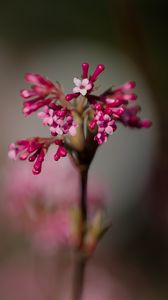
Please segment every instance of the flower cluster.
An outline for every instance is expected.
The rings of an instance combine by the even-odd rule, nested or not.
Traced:
[[[135,101],[138,96],[130,91],[135,87],[135,82],[129,81],[124,84],[118,88],[110,89],[101,95],[97,96],[90,95],[89,99],[94,111],[94,116],[88,125],[91,130],[97,128],[97,132],[94,138],[99,144],[101,144],[107,141],[108,136],[113,134],[113,133],[117,128],[116,122],[119,121],[123,123],[126,126],[141,128],[147,128],[151,126],[151,120],[141,120],[137,115],[139,108],[138,106],[127,107],[130,101]]]
[[[19,159],[25,159],[28,157],[29,161],[35,161],[33,168],[33,174],[39,174],[41,170],[41,166],[48,148],[54,142],[58,147],[57,151],[54,157],[55,161],[69,153],[73,159],[78,157],[78,152],[83,151],[82,157],[90,151],[90,144],[92,144],[91,138],[95,143],[95,148],[108,140],[108,136],[113,134],[117,127],[117,121],[132,128],[147,128],[151,126],[151,121],[146,119],[142,120],[138,115],[140,109],[137,105],[129,106],[130,102],[134,102],[137,97],[132,91],[135,87],[135,82],[129,81],[118,87],[111,88],[98,96],[94,94],[95,81],[105,68],[103,64],[99,64],[91,75],[88,74],[89,68],[89,63],[83,63],[81,79],[75,77],[73,81],[75,85],[73,92],[65,95],[59,83],[55,84],[39,74],[27,73],[25,76],[26,81],[31,84],[31,88],[22,90],[20,95],[26,100],[23,105],[23,114],[27,116],[43,107],[43,111],[38,112],[38,117],[41,119],[44,126],[49,126],[51,137],[47,139],[39,138],[35,138],[27,140],[22,140],[9,146],[9,156],[14,159],[19,154]],[[77,148],[77,139],[81,145]],[[87,139],[89,135],[90,140]],[[96,153],[94,149],[93,154]]]
[[[141,110],[140,106],[132,106],[127,108],[122,115],[121,120],[120,120],[125,126],[129,126],[135,128],[133,127],[140,128],[147,128],[151,126],[152,122],[150,120],[146,119],[140,119],[140,117],[136,114]]]
[[[24,102],[23,108],[23,112],[25,116],[29,115],[45,105],[49,105],[52,102],[62,97],[62,92],[60,87],[58,84],[54,84],[50,81],[44,77],[38,74],[28,73],[25,74],[25,79],[28,83],[32,84],[31,89],[22,89],[20,93],[21,97],[24,99],[31,99]]]
[[[123,109],[122,108],[116,109],[114,109],[108,106],[107,105],[103,107],[103,105],[99,103],[96,103],[94,106],[95,113],[94,117],[90,123],[89,124],[90,129],[93,130],[97,125],[98,131],[94,138],[98,143],[98,144],[102,144],[103,142],[107,142],[107,139],[108,135],[112,135],[113,133],[116,129],[116,125],[114,117],[118,117],[123,113]]]
[[[71,111],[69,111],[65,106],[65,108],[59,105],[53,103],[48,106],[44,106],[43,112],[39,112],[38,115],[39,118],[43,120],[43,125],[47,125],[50,126],[50,131],[53,136],[68,134],[68,133],[73,136],[76,134],[76,129],[77,125],[73,119]]]
[[[34,162],[33,168],[32,171],[34,175],[36,175],[40,173],[42,168],[42,164],[49,146],[53,143],[53,139],[51,138],[44,138],[34,137],[36,138],[32,138],[23,140],[19,140],[14,144],[15,143],[10,144],[8,154],[9,158],[16,160],[16,159],[18,155],[20,160],[24,160],[28,159],[30,162]],[[61,157],[67,156],[67,152],[63,145],[61,140],[54,140],[54,143],[59,146],[53,158],[57,161]]]

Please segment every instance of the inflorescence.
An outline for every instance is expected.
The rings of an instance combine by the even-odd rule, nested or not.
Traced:
[[[107,142],[109,135],[112,135],[117,128],[117,122],[121,123],[125,126],[136,128],[147,128],[151,126],[152,122],[146,119],[141,119],[138,115],[140,108],[138,105],[129,106],[130,103],[135,101],[138,97],[132,91],[135,87],[135,82],[129,81],[118,87],[113,87],[98,96],[94,94],[95,88],[95,83],[98,77],[104,70],[105,66],[99,63],[92,75],[88,75],[89,67],[89,63],[82,63],[82,74],[81,79],[75,77],[73,81],[75,86],[72,93],[65,95],[59,82],[53,83],[44,77],[38,74],[28,73],[25,76],[25,80],[31,85],[31,89],[23,89],[20,93],[21,97],[25,100],[23,104],[23,115],[28,116],[42,108],[43,111],[38,112],[38,118],[42,120],[42,124],[49,127],[50,137],[46,138],[36,137],[17,141],[9,145],[9,157],[13,159],[19,157],[20,161],[28,158],[29,162],[34,162],[33,169],[33,174],[38,174],[41,172],[42,164],[48,149],[51,144],[55,144],[57,148],[54,158],[56,161],[66,156],[68,152],[71,156],[73,151],[83,151],[88,141],[88,136],[97,146]],[[75,137],[81,141],[81,127],[82,129],[82,139],[84,139],[83,148],[79,150],[73,142]]]

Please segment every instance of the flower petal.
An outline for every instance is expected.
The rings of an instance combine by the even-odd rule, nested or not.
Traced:
[[[87,86],[89,84],[89,80],[90,79],[86,78],[82,80],[81,85],[83,86]]]
[[[80,93],[84,96],[87,94],[87,90],[85,89],[80,89]]]
[[[73,93],[80,93],[80,88],[76,86],[76,87],[73,88]]]
[[[73,80],[74,84],[78,87],[80,87],[81,83],[81,80],[75,77]]]
[[[92,84],[90,83],[88,83],[86,87],[87,90],[90,90],[92,88]]]

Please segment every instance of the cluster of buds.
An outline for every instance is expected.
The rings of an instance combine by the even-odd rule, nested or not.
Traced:
[[[45,105],[48,105],[56,100],[61,98],[63,95],[62,91],[59,85],[60,84],[54,84],[50,81],[44,77],[38,74],[28,73],[25,74],[25,79],[28,83],[32,84],[31,89],[22,89],[20,93],[21,97],[24,99],[31,99],[24,102],[23,107],[23,112],[25,116],[27,116],[36,111]]]
[[[38,115],[39,118],[43,120],[43,125],[47,125],[50,127],[50,131],[53,136],[61,135],[65,134],[69,134],[73,136],[76,134],[76,129],[77,125],[75,121],[73,119],[71,111],[69,111],[65,106],[65,108],[59,105],[53,103],[48,106],[45,106],[43,110],[45,110],[43,112],[39,112]]]
[[[103,105],[99,103],[97,103],[94,105],[95,113],[94,117],[89,124],[89,128],[92,130],[96,128],[97,126],[98,130],[96,131],[98,131],[94,138],[98,143],[98,144],[102,144],[103,142],[107,142],[107,139],[108,135],[112,135],[112,134],[116,129],[116,124],[113,118],[113,112],[114,110],[107,106],[103,107]],[[121,110],[121,109],[118,109],[118,113],[119,115]],[[115,112],[116,114],[117,112],[117,111]]]
[[[138,115],[137,117],[137,113],[141,110],[140,106],[132,106],[134,107],[129,107],[125,110],[123,115],[122,116],[120,121],[126,126],[129,126],[135,128],[147,128],[151,126],[151,121],[147,119],[141,119]]]
[[[17,156],[18,156],[20,160],[24,160],[28,159],[30,162],[34,162],[32,171],[34,175],[36,175],[40,173],[42,168],[42,164],[44,160],[45,156],[50,145],[54,143],[59,146],[58,147],[56,154],[54,155],[54,159],[58,161],[60,157],[64,157],[68,154],[67,153],[66,149],[63,147],[62,142],[61,140],[57,140],[52,138],[45,138],[33,137],[35,138],[31,138],[23,140],[19,140],[14,144],[15,143],[10,144],[9,149],[9,153],[8,151],[9,158],[16,160]]]
[[[41,166],[48,147],[53,143],[59,146],[54,157],[55,161],[64,156],[66,156],[68,152],[73,160],[81,158],[86,161],[85,157],[89,152],[90,160],[93,158],[96,148],[103,143],[107,142],[109,135],[112,135],[117,128],[117,121],[126,126],[138,128],[147,128],[151,126],[151,120],[141,120],[137,114],[139,111],[139,106],[133,106],[129,107],[129,103],[135,101],[137,97],[131,90],[136,87],[134,81],[129,81],[122,85],[116,88],[111,88],[98,96],[94,95],[95,87],[95,83],[98,77],[104,70],[104,65],[99,64],[91,75],[88,74],[89,68],[89,63],[83,63],[81,79],[75,77],[73,81],[75,85],[73,92],[65,95],[59,83],[53,83],[44,77],[38,74],[27,73],[25,76],[26,81],[31,84],[31,88],[22,90],[21,95],[25,100],[23,107],[23,114],[27,116],[43,107],[43,111],[39,112],[38,116],[42,121],[44,126],[49,126],[51,137],[47,139],[37,138],[20,141],[9,146],[9,156],[15,159],[18,153],[20,159],[25,159],[28,157],[30,161],[35,161],[33,169],[33,174],[39,174],[41,170]],[[91,145],[94,149],[92,154]]]

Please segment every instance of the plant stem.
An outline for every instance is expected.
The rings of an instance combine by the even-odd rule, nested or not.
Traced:
[[[77,253],[75,259],[76,259],[75,264],[75,268],[74,273],[75,271],[74,278],[73,295],[73,300],[81,300],[82,298],[83,289],[84,283],[84,276],[86,264],[86,258],[79,253]]]
[[[86,226],[87,218],[87,185],[88,171],[88,167],[85,168],[80,170],[80,183],[81,189],[80,206],[82,218],[81,233],[81,243],[79,249],[79,253],[78,251],[75,258],[76,259],[74,279],[74,281],[73,300],[81,300],[82,298],[83,289],[84,281],[84,277],[86,262],[86,257],[80,251],[82,249],[84,240]]]
[[[82,217],[83,227],[82,225],[83,229],[82,235],[83,234],[84,236],[85,230],[85,225],[87,224],[85,224],[87,220],[87,186],[88,172],[88,168],[84,168],[86,169],[80,171],[80,176],[81,192],[80,205]]]

